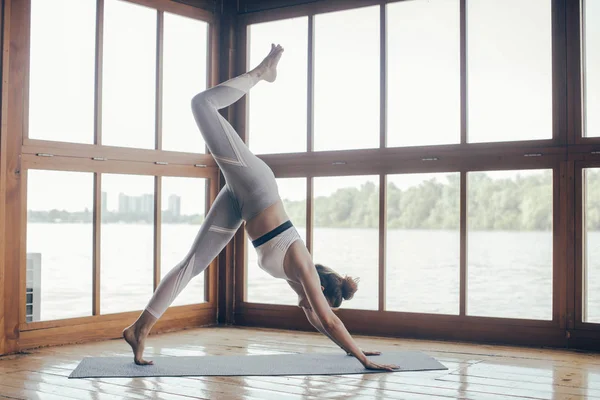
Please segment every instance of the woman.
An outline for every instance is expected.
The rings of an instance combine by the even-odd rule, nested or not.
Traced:
[[[209,149],[224,175],[226,184],[217,196],[206,217],[188,255],[163,278],[145,309],[136,321],[123,331],[123,336],[132,348],[136,365],[153,364],[143,359],[144,342],[151,328],[192,278],[202,272],[231,239],[242,223],[246,222],[245,228],[258,254],[259,265],[274,277],[284,279],[299,296],[299,305],[304,311],[311,324],[349,354],[355,356],[367,369],[390,370],[397,368],[392,365],[378,365],[365,356],[380,354],[360,350],[339,318],[333,312],[331,307],[338,308],[343,298],[350,299],[356,290],[357,281],[348,277],[343,278],[331,270],[320,265],[314,265],[310,254],[287,216],[280,198],[274,174],[264,162],[251,153],[230,124],[219,114],[218,110],[231,105],[242,97],[259,81],[274,82],[277,75],[277,65],[283,52],[282,46],[272,45],[270,53],[255,69],[196,95],[192,100],[192,108],[195,119]]]

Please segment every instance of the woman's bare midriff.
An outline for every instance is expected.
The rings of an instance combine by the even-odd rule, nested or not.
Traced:
[[[270,206],[246,222],[245,229],[251,240],[254,240],[269,232],[288,220],[289,218],[284,208],[282,201],[280,199],[279,201]]]

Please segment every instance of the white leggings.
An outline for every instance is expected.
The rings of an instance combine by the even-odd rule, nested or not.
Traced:
[[[257,83],[257,79],[248,74],[244,74],[196,95],[192,100],[192,111],[198,126],[212,155],[225,177],[226,185],[218,194],[207,215],[187,255],[161,281],[145,309],[156,318],[160,318],[176,297],[186,286],[193,277],[201,273],[229,242],[244,220],[248,220],[279,200],[279,195],[274,175],[270,168],[251,152],[226,119],[217,111],[234,103],[244,95]]]

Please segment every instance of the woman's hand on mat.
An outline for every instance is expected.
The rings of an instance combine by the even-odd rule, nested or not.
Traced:
[[[377,356],[381,354],[381,352],[377,351],[365,351],[361,349],[362,353],[366,356]],[[352,353],[348,352],[347,353],[348,356],[352,356]]]
[[[382,370],[393,371],[399,369],[399,367],[395,365],[382,364],[378,364],[371,361],[372,360],[367,360],[367,361],[363,363],[363,364],[366,369],[373,370]]]

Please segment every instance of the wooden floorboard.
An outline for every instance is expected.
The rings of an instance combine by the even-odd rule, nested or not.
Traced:
[[[476,400],[525,399],[600,399],[600,354],[569,351],[429,341],[365,337],[358,336],[357,340],[363,349],[384,351],[401,350],[419,350],[434,357],[449,368],[445,371],[409,372],[357,375],[274,377],[270,376],[248,377],[223,377],[66,379],[83,357],[129,355],[129,351],[124,341],[118,340],[36,349],[23,354],[0,357],[0,399],[165,399],[169,400],[200,399],[247,399],[270,400],[331,399],[470,399]],[[153,356],[214,355],[247,355],[320,352],[340,352],[337,348],[319,334],[313,333],[230,327],[211,327],[150,336],[145,353],[150,360]]]

